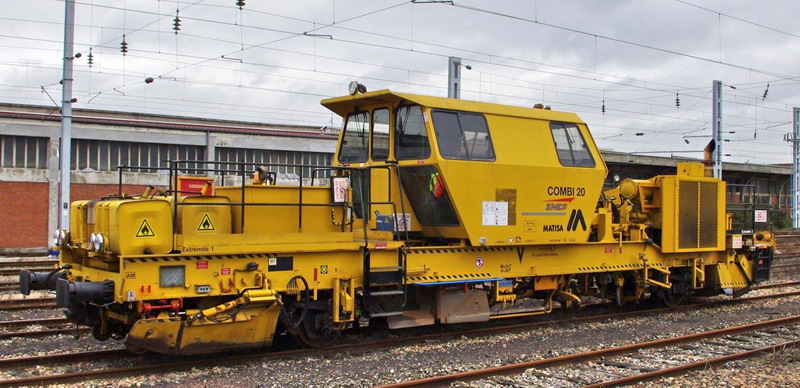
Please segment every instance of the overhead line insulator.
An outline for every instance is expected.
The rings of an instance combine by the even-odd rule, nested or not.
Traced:
[[[173,20],[173,28],[172,28],[175,32],[176,36],[177,35],[179,30],[180,30],[181,20],[179,16],[179,10],[176,10],[176,16]]]

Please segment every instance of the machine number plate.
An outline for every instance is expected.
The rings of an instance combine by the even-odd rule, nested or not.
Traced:
[[[209,293],[211,289],[212,288],[208,285],[200,285],[196,286],[196,292],[199,293]]]

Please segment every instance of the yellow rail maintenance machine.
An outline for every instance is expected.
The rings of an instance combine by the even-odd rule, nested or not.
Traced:
[[[287,332],[314,346],[324,346],[345,329],[381,320],[391,328],[470,322],[548,313],[556,307],[573,308],[589,295],[620,304],[653,297],[673,306],[687,296],[742,295],[756,282],[768,279],[775,240],[770,232],[731,231],[725,203],[725,182],[708,176],[702,163],[678,163],[677,175],[663,175],[644,180],[625,179],[616,187],[603,191],[607,168],[586,124],[570,113],[382,91],[358,93],[351,95],[323,100],[322,104],[345,119],[333,166],[261,165],[242,163],[171,161],[170,187],[134,196],[122,194],[71,204],[70,230],[57,230],[55,243],[60,251],[59,267],[48,273],[21,272],[20,285],[24,294],[37,289],[56,290],[57,302],[75,322],[92,327],[96,339],[123,339],[131,349],[173,354],[194,354],[268,346],[278,333]],[[212,188],[206,183],[201,193],[187,193],[176,188],[179,170],[205,173],[237,170],[242,184]],[[276,182],[278,168],[294,168],[301,176],[292,182]]]

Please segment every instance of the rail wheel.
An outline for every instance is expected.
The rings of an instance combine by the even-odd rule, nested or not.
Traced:
[[[92,326],[92,336],[96,339],[100,341],[105,341],[111,338],[113,334],[111,330],[105,325],[104,326],[102,321],[97,323]]]
[[[319,349],[328,347],[335,343],[339,336],[340,331],[336,330],[325,331],[321,330],[308,330],[305,325],[302,325],[299,331],[299,338],[302,343],[311,348]]]
[[[676,307],[682,303],[686,295],[685,293],[679,293],[675,292],[675,287],[667,289],[663,289],[659,291],[659,296],[661,300],[666,306],[671,307]]]

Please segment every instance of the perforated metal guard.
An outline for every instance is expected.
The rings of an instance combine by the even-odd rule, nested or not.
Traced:
[[[697,248],[698,244],[698,182],[686,181],[679,181],[679,209],[678,213],[679,217],[678,223],[679,231],[678,247],[682,249]]]
[[[185,266],[161,266],[160,269],[160,287],[183,287],[185,282]]]
[[[678,249],[711,248],[718,246],[718,182],[705,182],[679,181],[678,214],[678,225],[679,229],[678,244]]]
[[[700,185],[700,228],[699,233],[700,237],[699,248],[709,248],[717,246],[718,238],[718,224],[717,226],[718,218],[718,184],[715,182],[702,182]]]

